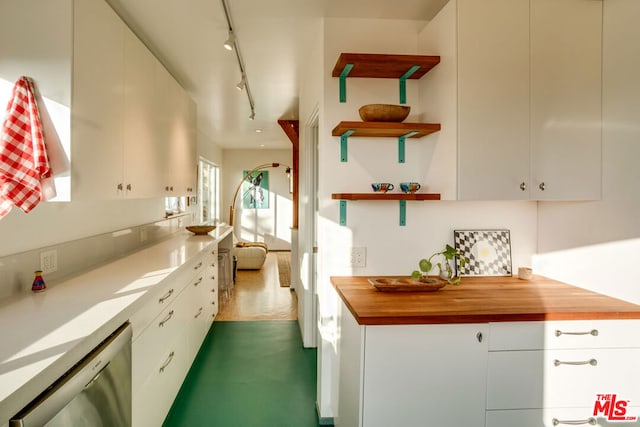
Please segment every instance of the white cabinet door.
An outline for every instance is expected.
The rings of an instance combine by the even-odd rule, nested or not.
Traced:
[[[125,26],[107,3],[101,0],[74,1],[74,38],[72,110],[72,170],[71,174],[72,198],[84,200],[119,198],[123,195],[123,121],[124,39]]]
[[[532,112],[531,129],[534,172],[532,176],[532,198],[542,200],[578,200],[599,199],[601,195],[601,91],[602,1],[568,0],[531,0],[531,98]]]
[[[529,164],[529,120],[530,116],[529,101],[529,0],[458,0],[458,172],[458,198],[464,200],[529,199]]]
[[[138,198],[162,196],[160,160],[162,155],[157,144],[157,132],[155,128],[155,91],[154,70],[157,60],[140,40],[127,28],[125,34],[124,113],[124,145],[123,149],[125,193],[127,197],[134,197]]]
[[[364,373],[362,425],[366,427],[383,426],[413,427],[420,426],[458,427],[483,425],[485,416],[487,345],[486,335],[489,325],[465,324],[456,325],[366,326],[365,331]]]
[[[168,82],[168,96],[169,104],[167,108],[170,113],[168,125],[168,159],[169,163],[167,169],[169,186],[173,188],[173,195],[182,195],[193,194],[196,188],[197,172],[197,161],[195,135],[195,106],[186,92],[172,77]]]

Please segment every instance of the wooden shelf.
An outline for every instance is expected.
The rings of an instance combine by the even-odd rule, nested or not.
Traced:
[[[337,200],[392,200],[396,201],[401,200],[415,201],[436,200],[440,200],[441,195],[437,193],[360,193],[332,193],[332,199]]]
[[[382,122],[341,121],[332,131],[332,136],[341,136],[347,132],[352,131],[348,136],[357,137],[400,137],[417,132],[407,137],[414,138],[419,138],[441,130],[441,124],[423,123]]]
[[[348,73],[348,77],[381,78],[393,78],[400,79],[414,66],[421,67],[405,78],[412,79],[419,79],[422,77],[441,61],[439,56],[413,55],[376,54],[341,53],[334,67],[332,74],[333,77],[340,77],[347,64],[352,64],[352,68]]]

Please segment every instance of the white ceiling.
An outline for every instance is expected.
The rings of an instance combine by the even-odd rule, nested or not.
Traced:
[[[312,35],[308,30],[310,23],[322,17],[340,17],[430,20],[448,0],[227,0],[231,15],[233,28],[238,40],[255,106],[256,117],[254,121],[249,120],[250,108],[246,93],[238,91],[235,86],[241,78],[235,54],[224,49],[222,45],[227,38],[228,29],[221,0],[106,0],[186,89],[198,105],[198,129],[222,148],[288,148],[291,144],[277,123],[277,119],[298,119],[299,70]]]

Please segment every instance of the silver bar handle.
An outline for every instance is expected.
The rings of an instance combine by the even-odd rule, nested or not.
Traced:
[[[202,282],[203,278],[202,275],[195,283],[194,281],[194,286],[196,286],[196,287]]]
[[[554,362],[554,366],[567,365],[577,366],[582,365],[587,365],[596,366],[598,363],[596,359],[591,359],[584,361],[561,361],[555,358]]]
[[[203,307],[200,307],[197,314],[193,317],[197,319],[202,313],[203,311]]]
[[[159,327],[163,327],[173,316],[174,314],[174,310],[171,310],[168,314],[163,320],[159,322]]]
[[[598,336],[599,333],[597,329],[591,329],[593,330],[582,332],[565,332],[560,330],[556,330],[555,333],[555,337],[559,337],[562,335],[587,335]]]
[[[167,299],[173,294],[174,290],[172,287],[163,297],[159,298],[159,303],[162,303]]]
[[[551,423],[555,426],[556,426],[560,424],[571,425],[584,425],[586,424],[591,425],[595,425],[597,424],[597,420],[595,418],[591,417],[590,418],[582,420],[558,420],[557,418],[553,418]]]
[[[164,372],[164,371],[172,361],[174,356],[174,351],[172,351],[169,355],[165,362],[163,364],[159,369],[160,374],[161,373]]]
[[[194,271],[195,270],[199,269],[202,265],[202,262],[200,262],[194,267]]]

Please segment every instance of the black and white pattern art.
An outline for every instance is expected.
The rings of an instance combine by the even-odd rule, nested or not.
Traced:
[[[455,248],[466,258],[467,262],[464,266],[460,266],[460,260],[456,257],[456,275],[461,276],[512,276],[510,230],[454,230],[454,242]]]

